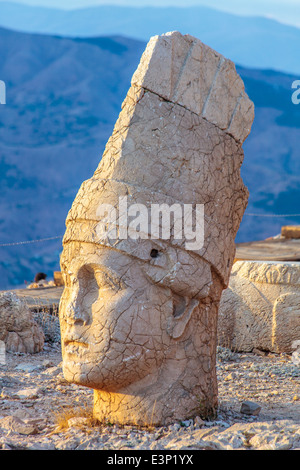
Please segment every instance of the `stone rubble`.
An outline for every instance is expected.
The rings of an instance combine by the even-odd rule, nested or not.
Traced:
[[[32,313],[25,302],[20,299],[14,292],[0,292],[0,340],[5,343],[6,351],[22,353],[35,353],[40,352],[43,348],[45,338],[43,330],[35,321]]]
[[[11,353],[6,353],[6,365],[0,365],[0,449],[7,450],[23,449],[30,450],[206,450],[287,450],[300,449],[300,365],[292,363],[292,356],[287,354],[242,354],[218,347],[217,371],[219,387],[219,408],[218,415],[213,421],[203,421],[200,416],[193,420],[185,420],[165,427],[153,428],[150,423],[145,428],[132,426],[102,425],[93,421],[91,414],[93,402],[93,391],[87,388],[69,384],[62,376],[60,343],[46,343],[43,351],[34,355]],[[258,415],[248,415],[241,413],[242,404],[250,401],[256,408],[261,408]]]

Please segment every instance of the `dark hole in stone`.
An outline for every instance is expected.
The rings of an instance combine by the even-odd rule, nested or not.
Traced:
[[[159,251],[156,249],[152,249],[150,253],[150,256],[153,258],[157,258],[159,255]]]

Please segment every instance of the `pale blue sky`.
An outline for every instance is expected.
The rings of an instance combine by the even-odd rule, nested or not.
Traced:
[[[241,15],[264,16],[275,19],[281,22],[294,25],[300,27],[300,0],[208,0],[14,0],[0,0],[10,3],[20,3],[29,5],[42,6],[56,8],[70,9],[101,5],[111,5],[134,6],[140,7],[143,6],[175,6],[182,7],[199,5],[203,5]]]

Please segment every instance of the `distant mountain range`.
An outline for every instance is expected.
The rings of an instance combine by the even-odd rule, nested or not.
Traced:
[[[121,108],[121,104],[130,85],[130,80],[145,47],[145,42],[119,37],[79,38],[65,38],[16,32],[0,28],[0,79],[5,81],[7,89],[6,105],[0,105],[0,244],[33,240],[62,235],[65,229],[65,218],[82,181],[90,177],[96,168]],[[292,82],[299,77],[268,70],[253,70],[238,66],[237,70],[245,81],[246,89],[256,106],[256,116],[252,131],[244,145],[245,157],[242,173],[244,180],[250,191],[250,199],[247,214],[299,213],[300,187],[300,150],[299,146],[300,106],[292,105]],[[0,245],[0,290],[22,285],[24,280],[31,281],[37,271],[45,271],[49,277],[59,268],[60,239],[46,242],[5,247]],[[236,241],[249,241],[275,235],[279,232],[282,224],[300,222],[300,218],[287,218],[283,219],[245,215]]]
[[[299,53],[300,47],[300,29],[282,24],[269,18],[239,16],[214,10],[203,6],[183,8],[140,7],[102,6],[71,10],[63,10],[30,6],[7,2],[0,2],[0,26],[26,32],[75,37],[88,37],[120,35],[142,40],[147,42],[152,35],[164,33],[168,31],[177,30],[184,34],[188,33],[195,36],[238,64],[253,68],[272,69],[300,75]]]

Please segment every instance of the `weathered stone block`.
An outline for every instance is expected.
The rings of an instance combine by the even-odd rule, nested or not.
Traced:
[[[281,234],[283,238],[284,237],[288,239],[300,239],[300,226],[283,226],[281,230]]]
[[[36,353],[42,351],[44,344],[44,334],[41,328],[34,320],[31,312],[23,301],[21,301],[13,292],[5,292],[0,295],[0,340],[5,342],[6,347],[6,351],[10,352],[29,353]]]
[[[219,311],[219,323],[218,328],[219,344],[240,351],[251,351],[255,348],[278,353],[282,352],[293,353],[292,343],[300,338],[300,263],[288,262],[239,261],[233,265],[229,286],[222,294]]]

